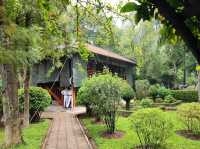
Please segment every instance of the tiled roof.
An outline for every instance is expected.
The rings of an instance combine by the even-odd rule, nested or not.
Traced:
[[[135,60],[131,60],[120,55],[115,53],[108,50],[102,49],[104,48],[97,47],[93,45],[89,44],[86,44],[86,46],[90,52],[95,53],[95,54],[104,56],[119,60],[129,63],[134,64],[136,64],[136,61]]]

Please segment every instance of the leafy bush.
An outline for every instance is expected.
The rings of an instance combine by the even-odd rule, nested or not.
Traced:
[[[119,77],[115,76],[108,72],[104,72],[103,74],[100,74],[87,79],[88,80],[84,81],[78,93],[78,97],[79,103],[89,104],[93,111],[94,112],[95,112],[97,116],[103,116],[107,127],[107,131],[110,133],[114,133],[115,129],[116,112],[118,107],[118,105],[122,95],[121,93],[121,89],[120,84],[122,80]]]
[[[167,103],[173,103],[177,100],[171,95],[167,95],[166,97],[165,95],[164,102]]]
[[[153,108],[146,108],[148,109],[143,109],[139,110],[131,115],[130,118],[133,127],[137,134],[138,138],[140,141],[142,149],[159,149],[165,146],[166,140],[172,133],[172,131],[173,125],[171,121],[162,110]]]
[[[184,101],[185,102],[197,102],[198,100],[198,92],[194,90],[172,90],[172,94],[175,99]]]
[[[136,95],[138,99],[141,99],[147,97],[149,94],[149,89],[150,85],[148,80],[136,80],[135,85],[136,91]]]
[[[155,100],[156,103],[162,103],[163,101],[163,99],[159,97],[158,96]]]
[[[30,87],[30,117],[31,117],[33,121],[38,121],[40,118],[40,112],[45,110],[43,109],[50,105],[51,101],[51,97],[48,92],[48,91],[42,88],[38,87]],[[19,97],[20,106],[20,110],[22,113],[24,106],[24,89],[19,89],[18,95]]]
[[[141,100],[140,104],[143,108],[147,108],[152,107],[153,103],[153,100],[151,99],[145,98]]]
[[[171,95],[171,90],[164,87],[159,87],[161,88],[158,88],[157,92],[157,96],[164,99],[165,97],[166,96]]]
[[[154,84],[156,85],[151,85],[149,89],[149,93],[152,98],[155,99],[158,95],[158,90],[160,87],[160,85],[158,84]]]
[[[184,104],[183,104],[179,106],[178,106],[177,110],[180,117],[182,121],[186,127],[187,130],[193,132],[191,133],[200,135],[200,104],[198,103],[186,103]]]
[[[135,93],[133,89],[128,83],[127,81],[123,80],[121,82],[121,89],[122,99],[125,100],[126,104],[126,109],[129,110],[130,108],[130,101],[135,95]]]
[[[92,100],[91,102],[92,96],[93,96],[91,92],[91,88],[93,88],[94,84],[92,80],[91,81],[89,77],[88,79],[87,79],[83,82],[81,87],[78,91],[77,98],[78,99],[77,102],[78,104],[83,105],[87,108],[86,109],[87,114],[91,115],[92,113],[92,109],[91,104],[92,106]]]

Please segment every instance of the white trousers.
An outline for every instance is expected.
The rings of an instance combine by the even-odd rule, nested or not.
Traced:
[[[70,104],[72,101],[71,102],[72,98],[71,96],[64,96],[64,106],[65,108],[69,108]]]

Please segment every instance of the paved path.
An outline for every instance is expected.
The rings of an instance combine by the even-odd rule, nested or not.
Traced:
[[[63,113],[63,109],[58,108],[57,111],[55,109],[58,107],[54,107],[49,109],[53,109],[53,113],[52,111],[50,112],[47,111],[42,114],[42,117],[45,118],[52,118],[53,120],[52,125],[47,136],[46,140],[44,144],[44,149],[91,149],[91,146],[88,141],[76,116],[76,114],[82,113],[86,112],[84,110],[84,108],[77,108],[71,111],[64,111]]]

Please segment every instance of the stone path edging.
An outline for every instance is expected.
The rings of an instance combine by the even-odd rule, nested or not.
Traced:
[[[43,139],[40,149],[45,149],[45,146],[47,142],[47,140],[50,134],[52,128],[53,122],[53,118],[49,118],[50,123],[49,121],[49,127],[47,132],[44,138]]]
[[[77,116],[76,115],[76,119],[79,124],[79,128],[80,127],[83,134],[87,142],[89,147],[91,148],[89,149],[93,149],[93,148],[90,141],[89,140],[85,132],[83,127],[80,122]]]

